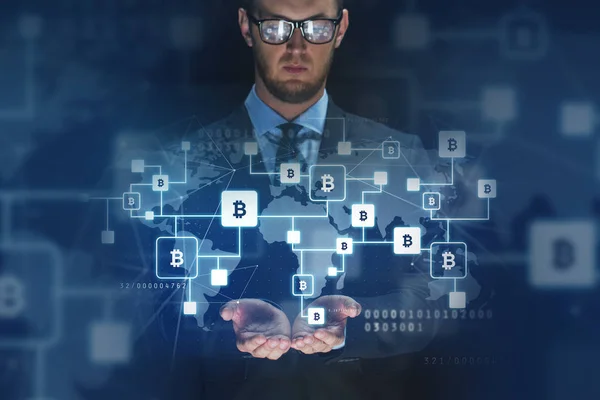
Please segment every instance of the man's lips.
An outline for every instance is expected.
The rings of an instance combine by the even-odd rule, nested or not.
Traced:
[[[297,65],[288,65],[283,67],[283,69],[287,72],[293,74],[299,74],[308,70],[306,69],[308,68]]]

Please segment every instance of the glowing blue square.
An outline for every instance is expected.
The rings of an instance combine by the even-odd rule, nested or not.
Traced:
[[[196,237],[186,237],[181,236],[177,237],[161,237],[157,238],[156,243],[155,265],[157,278],[169,280],[178,280],[193,279],[198,276],[198,246],[199,242]]]
[[[440,210],[441,206],[441,194],[437,192],[424,192],[422,196],[423,201],[422,206],[424,210]]]
[[[338,155],[350,155],[352,154],[351,147],[351,142],[339,142],[338,145]]]
[[[196,315],[197,311],[197,303],[195,302],[184,302],[184,315]]]
[[[90,355],[91,361],[97,364],[123,364],[129,362],[131,357],[131,325],[128,323],[106,322],[96,322],[91,324],[90,341]]]
[[[464,242],[433,242],[430,246],[430,276],[434,279],[463,279],[467,277],[468,271],[468,260],[467,247]]]
[[[292,295],[299,297],[306,297],[314,295],[314,276],[309,274],[297,274],[292,276]]]
[[[126,210],[140,210],[141,208],[141,193],[137,192],[125,192],[123,195],[123,209]]]
[[[309,196],[312,201],[344,201],[346,198],[346,168],[342,165],[314,165],[310,167],[309,174],[310,180]]]
[[[466,292],[450,292],[449,295],[449,308],[454,309],[462,309],[466,308]]]
[[[399,159],[401,155],[401,149],[400,142],[396,141],[385,141],[382,145],[382,158],[385,159]]]
[[[140,159],[136,160],[132,160],[131,167],[131,172],[134,173],[143,173],[144,171],[144,160],[138,160]]]
[[[114,231],[106,230],[101,232],[101,243],[104,244],[114,244]]]
[[[589,102],[566,102],[561,106],[560,123],[560,130],[563,135],[574,137],[587,137],[592,135],[595,129],[596,119],[594,105]]]

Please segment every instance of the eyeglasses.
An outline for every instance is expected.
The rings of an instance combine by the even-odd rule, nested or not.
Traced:
[[[300,28],[303,38],[312,44],[326,44],[333,40],[337,25],[342,21],[343,13],[337,19],[318,18],[300,21],[290,21],[283,19],[266,19],[258,20],[248,13],[248,17],[251,22],[258,26],[261,38],[265,43],[275,45],[284,44],[292,38],[296,28]]]

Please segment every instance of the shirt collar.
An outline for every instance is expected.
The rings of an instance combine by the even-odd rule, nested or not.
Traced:
[[[276,127],[288,121],[267,105],[258,97],[254,84],[244,103],[257,135],[262,135],[268,132],[272,132]],[[329,99],[326,89],[323,96],[313,105],[302,114],[291,122],[298,124],[310,130],[319,134],[323,134]]]

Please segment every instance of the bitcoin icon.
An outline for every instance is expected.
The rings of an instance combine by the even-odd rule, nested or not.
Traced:
[[[314,312],[313,316],[313,320],[315,321],[319,321],[320,319],[320,313],[316,312]]]
[[[233,203],[234,207],[234,211],[233,216],[238,219],[244,217],[246,214],[246,204],[242,201],[238,200]]]
[[[452,138],[449,138],[448,141],[448,151],[456,151],[457,149],[458,148],[456,139]]]
[[[348,248],[348,244],[346,242],[342,242],[344,243],[341,243],[341,250],[347,250]]]
[[[177,268],[184,264],[184,260],[182,251],[178,249],[173,249],[175,250],[170,251],[171,256],[171,260],[170,265],[175,268]]]
[[[299,290],[304,291],[307,289],[307,282],[303,280],[302,280],[300,281],[299,282]]]
[[[492,189],[490,184],[485,184],[484,187],[484,193],[487,194],[491,193],[491,191]]]
[[[554,254],[553,261],[555,268],[564,270],[572,266],[575,261],[574,249],[573,244],[563,238],[553,241],[553,250]]]
[[[430,206],[434,206],[436,203],[435,197],[429,197],[428,200]]]
[[[326,193],[328,193],[334,190],[335,186],[334,182],[334,178],[330,175],[326,174],[321,177],[322,183],[322,188],[321,190]]]
[[[163,179],[158,179],[157,182],[157,186],[159,187],[163,187],[165,183]]]
[[[403,247],[407,248],[412,246],[413,244],[412,236],[408,234],[404,234],[406,235],[403,235]]]
[[[135,206],[135,199],[133,197],[129,197],[128,200],[128,205],[131,206]]]
[[[290,169],[287,170],[287,178],[290,179],[294,178],[295,174],[294,170],[290,168]]]
[[[455,255],[450,252],[451,251],[447,251],[443,253],[442,252],[443,259],[444,257],[442,268],[449,271],[450,270],[456,265],[455,259]]]
[[[388,146],[388,154],[390,155],[394,155],[395,153],[395,147],[393,146]]]
[[[22,312],[25,307],[24,290],[22,284],[16,277],[10,276],[5,276],[0,278],[0,318],[15,318]]]
[[[368,219],[367,212],[363,210],[361,212],[360,210],[360,215],[359,220],[362,222],[366,221]]]

